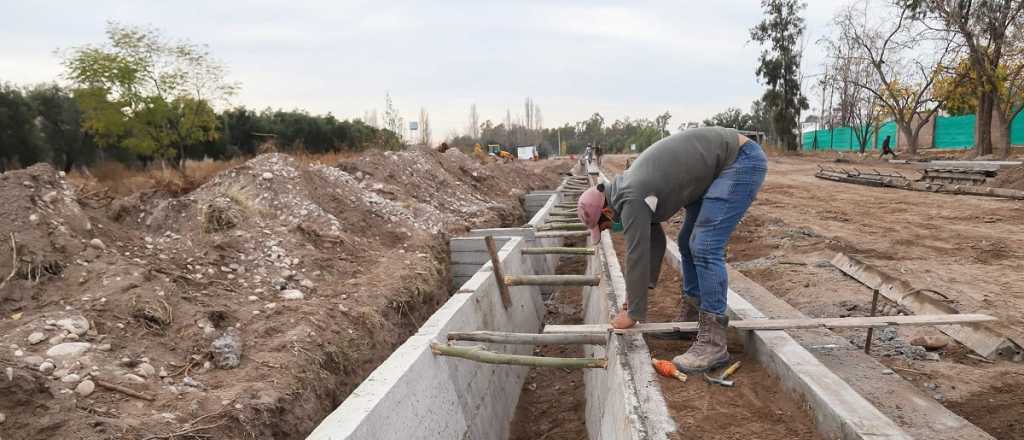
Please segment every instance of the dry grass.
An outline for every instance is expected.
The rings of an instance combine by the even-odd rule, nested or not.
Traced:
[[[206,159],[201,161],[187,160],[183,171],[177,170],[163,162],[155,163],[145,168],[134,168],[115,161],[106,161],[98,163],[83,171],[75,170],[67,178],[85,193],[104,190],[115,196],[124,196],[146,190],[160,190],[176,195],[185,194],[207,182],[218,173],[242,163],[240,159],[221,161]]]

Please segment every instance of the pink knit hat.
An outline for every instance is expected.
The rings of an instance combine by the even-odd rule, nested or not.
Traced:
[[[601,238],[601,232],[599,228],[599,222],[605,202],[604,194],[595,187],[591,187],[584,192],[578,200],[577,213],[580,220],[590,231],[592,243],[596,244],[600,242]]]

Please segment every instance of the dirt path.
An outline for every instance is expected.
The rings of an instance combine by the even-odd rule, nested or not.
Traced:
[[[585,388],[583,382],[583,370],[576,369],[532,368],[522,390],[512,424],[511,440],[547,439],[552,440],[574,440],[587,438]],[[557,290],[544,302],[547,308],[544,324],[579,324],[583,323],[580,299],[582,287],[565,287]],[[583,357],[582,345],[553,345],[538,348],[535,352],[539,356],[558,357]],[[565,257],[559,265],[556,274],[582,274],[585,269],[585,259],[580,257]]]
[[[810,317],[867,316],[870,308],[871,291],[827,263],[837,251],[852,255],[919,288],[933,289],[945,294],[962,313],[988,313],[1000,319],[993,327],[1021,343],[1024,337],[1024,202],[982,197],[925,193],[838,183],[814,178],[815,164],[826,161],[819,157],[772,157],[768,177],[760,195],[730,242],[727,258],[734,267]],[[967,357],[968,350],[954,343],[929,355],[910,350],[908,341],[923,335],[942,335],[932,328],[903,328],[875,333],[873,355],[956,412],[1000,439],[1024,439],[1024,429],[1017,415],[1024,399],[1024,366],[1007,362],[986,364]],[[857,345],[864,346],[864,330],[837,331]],[[912,173],[912,169],[875,162],[856,166]],[[621,170],[625,158],[613,157],[608,167]],[[678,218],[666,227],[671,238],[678,229]]]

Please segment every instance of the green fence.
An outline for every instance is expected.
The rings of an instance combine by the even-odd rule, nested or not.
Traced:
[[[941,116],[936,118],[934,126],[933,147],[939,149],[969,149],[974,147],[974,132],[976,121],[975,115],[945,117]],[[838,127],[831,130],[826,129],[806,132],[802,136],[804,150],[859,150],[858,142],[850,127]],[[890,146],[896,147],[897,129],[895,121],[888,121],[880,126],[876,134],[869,137],[867,149],[879,149],[882,142],[886,136],[891,136]],[[1010,132],[1011,143],[1015,145],[1024,144],[1024,111],[1014,119]]]
[[[962,149],[974,147],[974,131],[976,120],[975,115],[963,115],[965,116],[943,117],[936,118],[934,129],[934,147],[938,149]]]

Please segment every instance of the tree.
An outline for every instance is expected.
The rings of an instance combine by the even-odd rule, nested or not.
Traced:
[[[52,155],[52,160],[66,172],[70,172],[74,165],[83,163],[90,160],[95,150],[94,142],[82,129],[81,112],[73,97],[57,84],[36,86],[28,91],[27,98],[32,104],[38,116],[36,122],[42,135],[43,140]]]
[[[428,111],[425,108],[421,107],[419,118],[419,143],[424,146],[429,147],[432,145],[432,136]]]
[[[0,84],[0,172],[15,168],[21,165],[29,165],[45,159],[33,121],[34,113],[30,102],[19,89],[9,84]]]
[[[767,46],[761,53],[756,73],[769,86],[761,99],[770,109],[775,135],[787,150],[797,150],[798,144],[799,112],[808,108],[808,102],[801,92],[799,72],[802,54],[797,46],[805,30],[804,19],[799,15],[807,5],[796,0],[762,0],[765,16],[762,22],[751,29],[751,39]]]
[[[1015,115],[1020,112],[1022,105],[1018,85],[1024,81],[1019,61],[1013,66],[1008,68],[1005,61],[1020,60],[1021,43],[1021,22],[1024,15],[1024,0],[910,0],[908,7],[934,16],[944,29],[956,34],[965,47],[971,73],[962,77],[972,82],[976,101],[976,148],[979,155],[993,154],[992,125],[994,115],[1005,132],[1004,141],[996,153],[1004,158],[1009,153],[1009,129]]]
[[[398,110],[394,105],[389,92],[387,92],[385,100],[385,107],[383,119],[385,129],[390,131],[396,135],[401,141],[404,137],[404,120],[400,115]]]
[[[954,56],[954,46],[950,40],[942,38],[940,32],[928,29],[915,20],[910,6],[903,4],[891,6],[897,10],[892,14],[875,11],[879,19],[869,22],[867,15],[857,9],[856,5],[851,5],[838,13],[834,20],[840,39],[851,43],[850,59],[865,63],[874,74],[869,82],[863,78],[849,78],[850,83],[874,97],[887,114],[894,119],[901,137],[905,139],[910,155],[916,155],[919,132],[939,110],[943,102],[941,96],[937,95],[934,86],[943,66]]]
[[[826,74],[822,79],[823,91],[828,88],[830,100],[834,91],[838,91],[839,104],[829,109],[829,116],[826,122],[829,127],[842,126],[851,127],[861,154],[865,153],[868,141],[881,123],[883,108],[875,91],[881,89],[881,83],[868,58],[863,56],[853,33],[840,31],[836,38],[826,38],[822,40],[829,55],[825,68]],[[863,13],[867,15],[867,2]]]
[[[471,138],[475,140],[480,138],[480,125],[479,114],[475,103],[470,106],[469,117],[469,122],[468,126],[467,135]]]
[[[734,128],[740,130],[753,130],[751,116],[743,112],[742,109],[730,107],[724,111],[716,114],[703,121],[704,126],[716,126]]]
[[[83,127],[94,134],[100,146],[121,145],[140,155],[162,158],[175,158],[177,164],[182,164],[184,148],[188,145],[212,140],[219,136],[218,122],[210,103],[224,101],[236,91],[238,85],[225,81],[226,68],[211,55],[206,47],[186,42],[173,42],[156,29],[123,25],[111,21],[106,28],[107,43],[102,45],[86,45],[72,48],[63,59],[66,77],[79,88],[73,93],[83,112]]]

